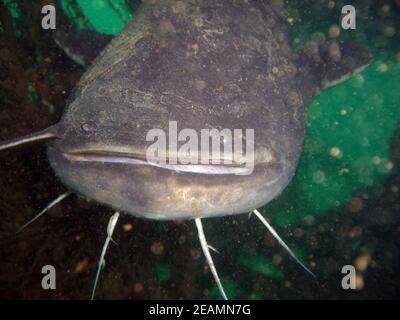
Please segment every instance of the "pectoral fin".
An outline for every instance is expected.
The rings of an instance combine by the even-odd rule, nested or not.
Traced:
[[[89,66],[94,59],[95,59],[111,40],[112,36],[85,29],[79,29],[75,27],[72,27],[67,30],[57,30],[54,34],[53,38],[57,44],[66,54],[70,58],[75,62],[85,67]]]
[[[329,42],[317,43],[313,42],[296,53],[296,57],[298,69],[298,82],[307,86],[311,96],[318,95],[321,90],[338,84],[348,79],[354,75],[360,72],[371,63],[372,57],[367,47],[350,41],[327,41]]]

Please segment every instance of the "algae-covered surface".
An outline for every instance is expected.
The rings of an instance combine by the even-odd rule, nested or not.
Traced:
[[[368,46],[373,56],[373,62],[367,69],[350,80],[323,92],[308,108],[308,128],[300,163],[294,179],[281,196],[260,210],[300,259],[318,276],[315,280],[297,265],[254,216],[227,217],[203,220],[208,241],[219,253],[212,252],[217,268],[229,297],[245,299],[333,299],[396,298],[400,294],[399,253],[400,176],[398,171],[400,158],[400,1],[368,1],[354,2],[357,14],[356,30],[344,30],[340,27],[341,9],[348,1],[275,1],[280,8],[296,50],[310,42],[337,39],[350,39]],[[0,152],[0,298],[89,299],[98,259],[105,238],[110,209],[74,196],[61,203],[18,236],[13,233],[42,208],[65,190],[47,164],[44,145],[40,143]],[[0,2],[0,141],[41,129],[54,123],[59,119],[70,91],[85,70],[72,62],[54,42],[50,32],[43,31],[40,27],[42,1],[25,2],[4,0]],[[113,237],[117,245],[111,243],[96,296],[101,299],[129,298],[134,299],[157,298],[220,298],[201,251],[193,221],[157,222],[122,216]],[[140,1],[74,0],[56,1],[58,27],[75,26],[116,36],[129,19],[133,19]],[[41,289],[41,267],[48,263],[57,268],[57,290],[47,291]],[[357,270],[357,290],[344,290],[341,285],[342,277],[341,270],[344,265],[354,265]]]

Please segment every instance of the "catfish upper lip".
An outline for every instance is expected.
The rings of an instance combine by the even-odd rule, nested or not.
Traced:
[[[252,173],[254,166],[245,166],[242,164],[236,163],[228,164],[222,163],[212,164],[192,164],[189,162],[188,164],[174,163],[166,161],[166,162],[149,161],[143,153],[138,153],[119,151],[97,150],[83,150],[64,151],[60,151],[61,154],[70,161],[94,162],[111,163],[117,163],[135,165],[148,165],[178,172],[186,172],[206,174],[229,174],[244,175]]]
[[[56,144],[50,145],[61,153],[71,157],[85,157],[102,156],[107,158],[114,157],[120,157],[136,159],[140,161],[151,162],[152,160],[147,157],[145,146],[109,145],[101,143],[89,145],[76,148],[66,147]],[[216,158],[212,154],[208,157],[208,161],[215,164],[229,166],[240,166],[247,162],[248,162],[250,158],[254,165],[265,163],[277,164],[285,162],[285,154],[281,152],[279,153],[277,149],[269,147],[261,147],[251,153],[252,157],[249,157],[247,153],[243,154],[220,152]],[[164,158],[168,164],[169,158],[184,160],[181,162],[195,164],[197,159],[199,164],[203,154],[191,152],[191,157],[184,157],[176,151],[171,153],[168,149],[167,152],[159,153],[157,159]]]
[[[97,150],[75,150],[73,151],[66,151],[60,152],[65,156],[69,158],[77,160],[80,159],[85,159],[104,158],[104,159],[111,158],[109,159],[116,158],[125,158],[134,159],[140,162],[154,162],[146,158],[146,154],[140,153],[135,153],[119,151]],[[240,163],[232,161],[232,163],[223,163],[225,159],[221,158],[217,160],[222,163],[215,163],[215,165],[228,166],[235,167],[239,167],[244,163]],[[194,158],[184,158],[180,157],[181,162],[186,161],[184,162],[190,163],[191,159],[193,161]],[[175,164],[175,162],[169,161],[169,157],[165,157],[166,161],[164,162],[171,164]],[[211,163],[214,160],[210,159]]]

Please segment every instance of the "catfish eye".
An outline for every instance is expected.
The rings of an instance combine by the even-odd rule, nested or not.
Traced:
[[[85,122],[87,123],[82,124],[81,128],[84,133],[89,134],[93,133],[94,132],[96,128],[94,123],[90,122]]]

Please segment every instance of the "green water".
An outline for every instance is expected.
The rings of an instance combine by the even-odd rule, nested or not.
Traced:
[[[330,209],[347,203],[354,191],[380,183],[389,175],[393,173],[389,150],[390,139],[397,127],[400,116],[400,44],[395,38],[383,37],[378,25],[363,19],[358,19],[357,30],[343,31],[340,39],[351,39],[366,44],[373,53],[373,62],[365,71],[348,81],[325,91],[313,101],[309,108],[308,115],[309,124],[302,156],[296,176],[286,193],[269,207],[277,224],[281,225],[303,221],[305,217],[324,215]],[[289,29],[297,48],[306,44],[317,31],[329,39],[328,30],[339,15],[340,2],[337,2],[337,8],[333,10],[326,10],[318,12],[318,19],[314,19],[315,12],[296,12],[301,20]],[[376,32],[371,35],[371,29]]]
[[[86,26],[90,27],[95,30],[102,33],[114,35],[118,34],[122,29],[128,20],[131,18],[132,14],[126,5],[125,1],[121,0],[108,1],[106,0],[97,0],[93,1],[89,0],[78,0],[76,3],[80,10],[81,18],[75,10],[76,7],[72,6],[70,1],[64,0],[61,3],[63,9],[67,16],[74,20],[77,26],[82,28]]]

